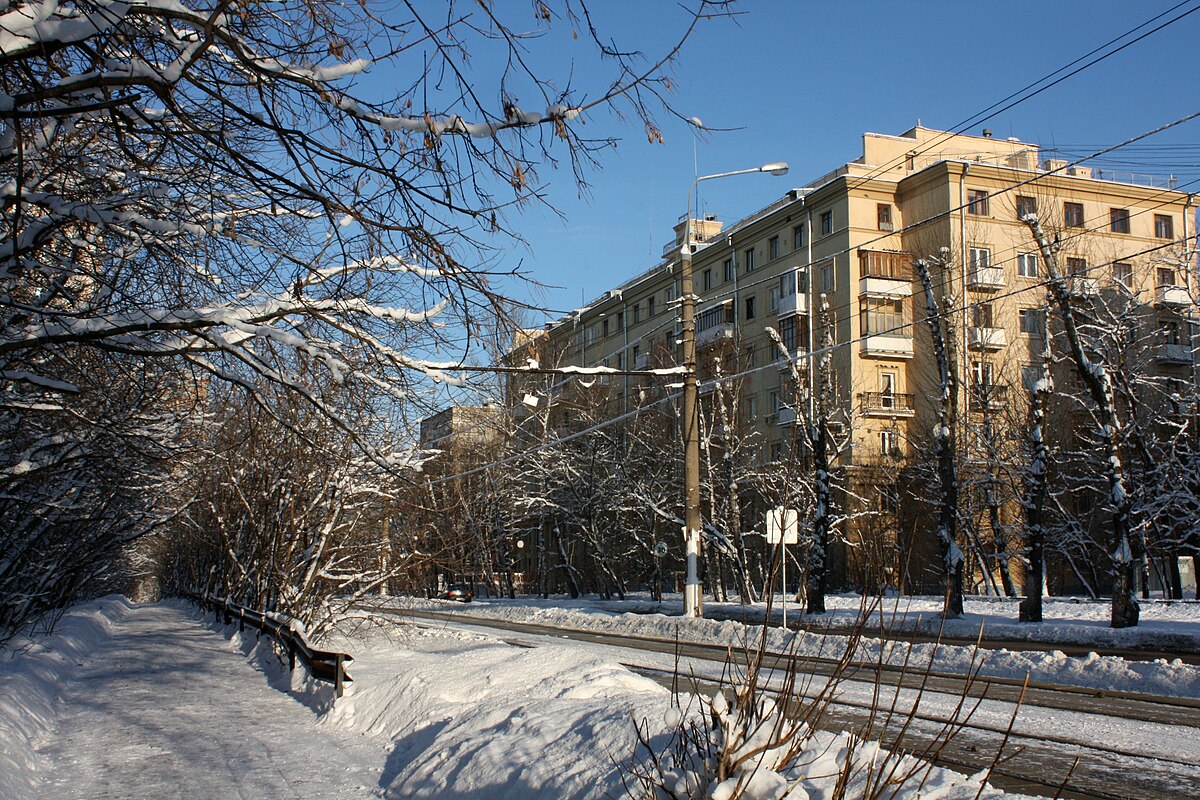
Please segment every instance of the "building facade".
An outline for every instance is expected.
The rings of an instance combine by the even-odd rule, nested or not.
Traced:
[[[1126,180],[1042,156],[1036,144],[915,128],[899,136],[864,133],[861,155],[730,226],[713,217],[682,221],[655,266],[541,330],[526,331],[506,359],[512,364],[572,365],[630,371],[679,364],[680,248],[692,240],[700,380],[737,375],[739,423],[754,433],[762,464],[783,463],[797,450],[796,422],[810,417],[816,360],[808,354],[829,354],[830,417],[847,495],[870,505],[878,483],[924,455],[942,386],[928,331],[926,293],[912,265],[917,258],[929,264],[931,292],[940,304],[958,395],[962,463],[979,463],[990,431],[1000,414],[1019,418],[1042,368],[1048,324],[1045,263],[1023,218],[1035,212],[1056,238],[1072,293],[1081,302],[1124,302],[1151,337],[1141,356],[1154,373],[1194,386],[1195,280],[1190,242],[1195,233],[1193,197],[1164,182]],[[602,375],[604,415],[616,416],[662,391],[643,376]],[[919,534],[924,520],[895,520],[893,535]],[[511,383],[514,408],[530,402],[527,384]],[[569,380],[547,398],[571,407]],[[1010,502],[1005,519],[1019,513]]]

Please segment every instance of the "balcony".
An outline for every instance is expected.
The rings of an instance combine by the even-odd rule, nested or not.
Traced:
[[[1100,283],[1098,279],[1079,276],[1077,275],[1071,275],[1068,279],[1068,286],[1070,293],[1077,296],[1094,297],[1100,295]]]
[[[861,392],[859,396],[862,413],[866,416],[905,417],[912,417],[915,412],[913,404],[914,394],[887,392]]]
[[[794,425],[797,419],[796,409],[785,406],[781,406],[776,414],[776,424],[781,426]]]
[[[788,294],[780,297],[778,301],[777,314],[778,317],[784,317],[796,314],[808,314],[808,297],[804,294]]]
[[[914,354],[913,336],[893,334],[879,334],[877,335],[867,335],[862,342],[861,355],[865,357],[911,359]]]
[[[998,384],[985,384],[972,386],[969,392],[969,406],[971,411],[979,412],[999,410],[1004,407],[1008,389],[1008,385]]]
[[[912,258],[910,254],[898,252],[859,250],[860,262],[860,293],[892,297],[906,297],[912,295]]]
[[[1174,364],[1191,364],[1193,360],[1193,352],[1191,346],[1184,344],[1159,344],[1156,349],[1155,354],[1155,359],[1161,363]]]
[[[1161,285],[1156,288],[1156,301],[1158,305],[1168,306],[1185,307],[1192,305],[1192,299],[1186,287],[1171,285]]]
[[[977,350],[994,351],[1002,349],[1007,346],[1006,330],[1002,328],[986,327],[971,327],[969,330],[968,345],[970,349]]]
[[[1003,267],[976,267],[968,275],[968,289],[980,291],[992,291],[1002,289],[1006,285]]]
[[[697,347],[702,347],[714,344],[720,341],[727,340],[732,340],[734,337],[734,325],[731,323],[723,323],[710,326],[698,332],[696,338]]]
[[[804,350],[794,351],[789,357],[785,357],[781,354],[777,354],[776,361],[781,372],[790,372],[793,366],[802,374],[806,374],[808,367],[808,355]]]

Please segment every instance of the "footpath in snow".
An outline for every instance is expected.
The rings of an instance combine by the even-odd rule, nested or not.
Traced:
[[[386,756],[380,742],[318,724],[312,709],[268,684],[236,644],[198,620],[192,608],[174,603],[139,606],[111,597],[76,610],[65,618],[58,633],[0,667],[0,797],[51,800],[117,798],[371,798]]]

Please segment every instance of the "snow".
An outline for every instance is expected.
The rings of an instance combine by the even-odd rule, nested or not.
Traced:
[[[136,606],[121,598],[108,598],[72,610],[52,637],[32,641],[25,652],[17,651],[0,666],[0,727],[4,756],[0,763],[0,796],[7,798],[153,797],[360,798],[373,796],[381,749],[378,743],[332,729],[321,729],[310,709],[278,688],[292,688],[273,656],[264,662],[252,636],[229,639],[199,623],[191,607],[174,604]],[[271,667],[274,689],[246,662],[248,658]]]
[[[1200,604],[1143,603],[1142,623],[1135,629],[1109,629],[1109,605],[1104,602],[1084,602],[1045,598],[1043,623],[1017,623],[1016,598],[967,598],[962,619],[942,619],[942,597],[892,597],[873,609],[863,631],[894,630],[975,639],[982,628],[988,637],[1005,641],[1056,642],[1113,647],[1133,647],[1143,644],[1200,653]],[[1058,650],[984,650],[947,644],[887,642],[867,635],[859,643],[858,657],[869,662],[882,658],[897,666],[909,661],[943,673],[967,674],[975,670],[984,676],[1060,684],[1079,687],[1183,697],[1200,697],[1200,667],[1175,660],[1136,661],[1116,656],[1069,656]],[[757,636],[758,627],[728,620],[681,618],[678,599],[659,604],[646,600],[610,601],[522,598],[515,601],[477,599],[469,614],[580,630],[629,634],[660,639],[724,643],[736,647]],[[864,599],[853,595],[827,595],[828,613],[818,617],[822,629],[850,631],[858,621]],[[845,650],[846,636],[806,632],[794,644],[798,655],[837,659]],[[763,617],[765,605],[719,604],[706,599],[706,614],[725,613]],[[433,610],[465,610],[435,602],[408,598],[391,598],[392,605]],[[769,646],[779,652],[791,647],[793,634],[778,628],[769,631]],[[782,603],[777,597],[772,615],[778,621]]]
[[[289,674],[265,645],[233,628],[218,628],[189,606],[174,602],[137,606],[122,598],[108,598],[71,609],[54,635],[29,638],[0,661],[0,795],[6,798],[131,797],[480,798],[542,800],[624,797],[620,769],[634,757],[637,722],[657,748],[666,744],[668,730],[706,706],[673,707],[670,691],[584,646],[554,642],[528,649],[475,633],[387,626],[338,634],[324,645],[352,650],[355,660],[347,695],[334,701],[328,688]],[[832,797],[845,756],[855,751],[845,734],[814,732],[803,746],[803,773],[784,773],[812,800]],[[900,788],[895,797],[994,798],[1001,793],[953,772],[930,767],[923,794],[915,785]],[[740,774],[752,798],[777,798],[784,783],[774,770],[758,769]],[[877,763],[881,751],[871,744],[856,750],[860,763]],[[706,794],[718,798],[731,787],[712,782]]]

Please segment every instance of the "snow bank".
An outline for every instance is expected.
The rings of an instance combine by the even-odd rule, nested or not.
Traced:
[[[111,596],[72,608],[60,621],[51,636],[19,638],[9,642],[0,652],[0,797],[9,798],[27,797],[34,793],[38,784],[38,759],[35,748],[54,728],[58,712],[58,698],[62,685],[70,680],[75,667],[104,645],[114,627],[134,605],[124,597]]]
[[[437,799],[544,800],[629,797],[622,783],[621,768],[637,759],[635,722],[644,726],[654,747],[665,748],[670,728],[682,720],[667,688],[575,646],[550,644],[529,650],[473,633],[412,628],[401,643],[382,634],[346,641],[355,654],[354,684],[325,717],[322,723],[388,739],[390,756],[379,784],[385,796]],[[804,749],[803,772],[788,777],[803,783],[804,797],[815,800],[832,797],[847,752],[846,735],[816,732]],[[913,785],[894,794],[898,799],[934,796],[952,799],[1003,796],[997,789],[980,789],[979,777],[968,778],[946,770],[922,767],[914,773]],[[869,746],[856,752],[870,760],[878,750]],[[924,790],[914,785],[924,777]]]
[[[945,673],[966,674],[978,668],[980,675],[1021,680],[1028,674],[1032,681],[1170,696],[1200,697],[1200,668],[1177,660],[1136,661],[1110,656],[1069,657],[1061,651],[986,649],[940,644],[913,644],[863,637],[856,656],[859,660],[903,664]],[[566,608],[531,599],[476,602],[470,610],[414,598],[392,598],[393,604],[438,611],[452,611],[572,629],[641,636],[672,641],[678,636],[687,641],[739,646],[757,639],[761,627],[740,622],[705,619],[688,619],[656,613],[625,613],[609,604],[602,608],[585,600]],[[775,628],[768,633],[770,649],[785,651],[794,645],[797,655],[839,659],[845,651],[847,637],[835,634],[797,633]],[[978,635],[979,621],[969,635]],[[1188,615],[1193,611],[1186,609],[1174,613]]]
[[[355,653],[354,683],[326,717],[325,723],[383,737],[389,741],[390,756],[380,783],[386,795],[419,798],[487,797],[520,799],[591,798],[620,793],[615,763],[625,762],[633,755],[635,716],[646,712],[661,718],[670,701],[668,690],[619,666],[582,655],[568,647],[521,649],[492,641],[417,633],[399,647],[385,640],[364,651],[360,641]]]

